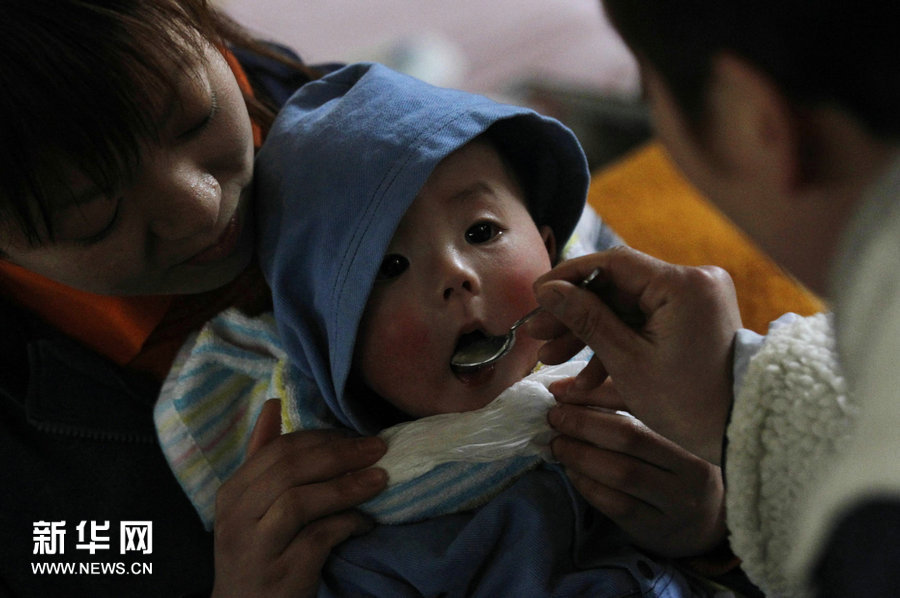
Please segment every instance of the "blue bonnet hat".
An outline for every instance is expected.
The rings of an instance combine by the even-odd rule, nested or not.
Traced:
[[[279,332],[296,374],[314,384],[339,422],[365,435],[376,432],[388,423],[373,405],[352,404],[343,396],[351,368],[358,325],[386,249],[400,220],[435,167],[448,155],[491,128],[491,138],[519,173],[525,173],[529,208],[536,222],[551,226],[561,247],[571,234],[583,210],[589,178],[586,160],[575,135],[559,122],[522,107],[504,105],[475,94],[435,87],[377,64],[362,63],[345,67],[300,88],[282,109],[256,159],[255,190],[260,261],[272,291]]]

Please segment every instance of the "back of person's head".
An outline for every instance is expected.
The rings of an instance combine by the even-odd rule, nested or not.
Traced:
[[[583,151],[573,133],[558,122],[521,107],[505,105],[471,93],[435,87],[375,64],[351,65],[303,87],[281,111],[257,157],[255,185],[260,262],[273,293],[276,319],[291,362],[315,381],[330,408],[344,424],[361,432],[375,432],[383,423],[342,401],[351,366],[358,326],[386,250],[399,223],[437,165],[452,152],[485,135],[509,163],[525,193],[530,212],[537,223],[550,226],[560,247],[571,235],[584,207],[589,176]]]
[[[696,127],[703,124],[705,90],[711,72],[712,58],[723,51],[732,52],[763,72],[777,84],[786,97],[800,107],[833,106],[849,111],[874,135],[888,140],[900,138],[900,76],[900,38],[897,34],[899,9],[895,3],[878,0],[861,0],[857,2],[810,2],[806,0],[765,0],[754,2],[728,2],[717,0],[662,1],[658,0],[603,0],[610,19],[639,59],[648,63],[661,75],[688,120]]]
[[[252,47],[253,41],[238,27],[203,0],[5,0],[0,7],[0,85],[4,91],[0,100],[0,180],[0,225],[20,227],[32,242],[37,241],[38,231],[45,226],[54,197],[67,193],[73,174],[83,175],[101,190],[113,190],[139,166],[141,144],[155,141],[159,135],[160,115],[176,90],[176,84],[183,69],[194,67],[203,55],[203,40],[219,45],[230,44]],[[253,103],[251,113],[254,117],[265,111],[261,103]]]

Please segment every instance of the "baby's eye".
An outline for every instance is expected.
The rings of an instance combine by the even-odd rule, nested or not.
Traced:
[[[378,281],[384,281],[393,279],[401,275],[408,268],[409,264],[408,260],[404,256],[397,254],[388,254],[383,260],[380,266],[376,279]]]
[[[468,228],[465,234],[466,241],[471,244],[479,244],[487,242],[497,236],[500,232],[499,228],[494,223],[486,221],[482,221],[475,224]]]

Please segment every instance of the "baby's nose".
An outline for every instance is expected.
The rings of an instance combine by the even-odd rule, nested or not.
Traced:
[[[479,293],[481,289],[479,276],[476,268],[462,256],[454,255],[444,260],[444,281],[442,295],[444,300],[448,300],[457,295],[471,295]]]

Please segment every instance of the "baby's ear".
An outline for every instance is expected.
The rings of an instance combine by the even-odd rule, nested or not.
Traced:
[[[551,264],[556,264],[557,260],[557,250],[555,236],[552,228],[548,225],[543,225],[538,228],[549,256]]]

